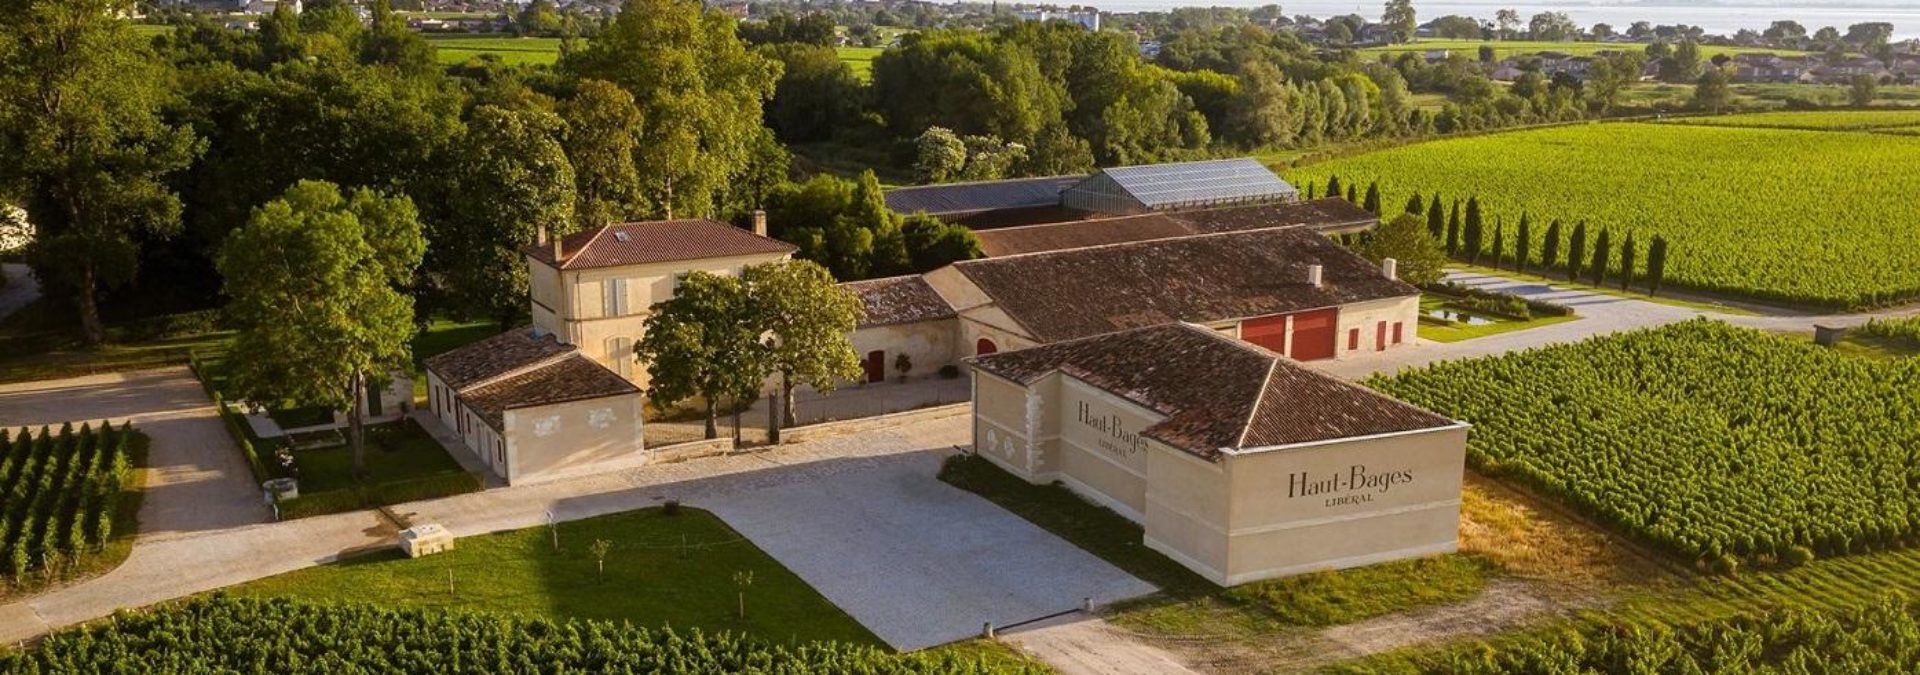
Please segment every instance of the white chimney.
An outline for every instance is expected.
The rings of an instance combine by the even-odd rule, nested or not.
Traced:
[[[551,238],[552,249],[553,257],[556,263],[563,262],[565,259],[564,252],[563,237],[556,236]]]
[[[752,213],[752,229],[753,233],[759,236],[764,237],[768,236],[767,217],[766,211],[762,210],[754,210]]]
[[[1397,280],[1397,260],[1389,257],[1382,260],[1381,266],[1382,274],[1387,278],[1391,280]]]
[[[1323,266],[1318,264],[1312,264],[1307,267],[1307,282],[1314,287],[1318,288],[1323,285]]]
[[[548,231],[544,223],[537,226],[536,237],[536,245],[540,245],[545,246],[548,242]]]

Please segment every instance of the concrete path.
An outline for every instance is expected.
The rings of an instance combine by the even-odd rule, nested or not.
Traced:
[[[1080,612],[1030,625],[1002,635],[1003,641],[1044,661],[1064,675],[1192,675],[1196,673],[1167,651],[1143,642],[1098,618]]]
[[[1154,592],[1158,589],[982,498],[937,480],[940,462],[953,452],[932,451],[909,454],[834,476],[735,493],[692,504],[709,508],[897,650],[916,650],[981,635],[984,623],[1005,626],[1076,610],[1088,600],[1101,605]]]
[[[40,297],[41,293],[37,280],[31,275],[26,265],[14,263],[0,264],[0,275],[4,275],[7,283],[0,290],[0,319],[4,319]]]
[[[1756,316],[1728,314],[1594,292],[1590,290],[1538,282],[1519,281],[1493,275],[1455,272],[1448,275],[1447,280],[1482,288],[1571,306],[1580,319],[1546,326],[1449,343],[1421,340],[1412,346],[1348,360],[1312,362],[1310,366],[1342,378],[1359,379],[1377,373],[1391,373],[1437,362],[1500,354],[1703,317],[1726,321],[1731,324],[1776,331],[1811,331],[1814,325],[1858,326],[1874,318],[1920,315],[1920,306],[1872,312],[1822,316],[1790,314]]]

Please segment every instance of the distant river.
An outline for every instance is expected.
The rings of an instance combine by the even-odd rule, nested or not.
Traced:
[[[1920,0],[1844,0],[1836,2],[1813,0],[1701,0],[1697,2],[1612,2],[1589,0],[1557,3],[1415,0],[1415,8],[1421,21],[1456,13],[1490,21],[1498,9],[1511,8],[1520,12],[1523,21],[1542,11],[1563,11],[1584,28],[1603,21],[1623,30],[1634,21],[1645,20],[1657,25],[1680,24],[1701,26],[1709,33],[1729,35],[1744,27],[1760,31],[1775,20],[1790,19],[1802,23],[1810,33],[1828,25],[1845,32],[1847,25],[1873,21],[1893,22],[1897,39],[1920,37]],[[1177,6],[1213,5],[1243,7],[1279,4],[1288,15],[1307,14],[1319,17],[1356,13],[1371,19],[1379,18],[1384,1],[1318,0],[1095,0],[1092,4],[1103,10],[1120,12],[1164,9]]]

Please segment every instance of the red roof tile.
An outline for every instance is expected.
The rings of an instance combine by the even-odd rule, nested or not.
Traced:
[[[618,224],[572,234],[562,238],[564,259],[559,268],[571,270],[762,254],[785,254],[798,249],[792,244],[757,235],[750,231],[724,223],[706,219],[682,219]],[[522,249],[537,261],[549,265],[554,265],[552,247],[533,245]]]

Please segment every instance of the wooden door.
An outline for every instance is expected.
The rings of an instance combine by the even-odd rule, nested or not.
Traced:
[[[863,363],[867,383],[876,383],[885,381],[885,371],[886,355],[884,350],[875,350],[868,353]]]

